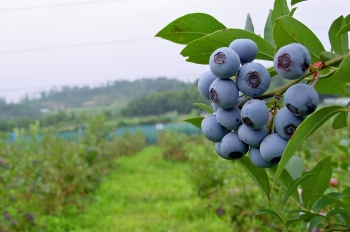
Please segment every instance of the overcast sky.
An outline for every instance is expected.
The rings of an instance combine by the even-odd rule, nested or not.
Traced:
[[[62,86],[81,86],[85,85],[96,86],[104,84],[108,81],[123,80],[133,80],[145,77],[153,77],[165,76],[171,78],[178,78],[185,81],[192,81],[196,79],[204,72],[208,70],[208,66],[189,63],[179,54],[183,46],[153,36],[169,23],[177,18],[189,13],[201,12],[210,14],[229,28],[244,28],[246,16],[250,12],[256,33],[263,34],[264,25],[269,11],[273,5],[274,0],[220,0],[216,1],[208,0],[64,0],[14,0],[8,1],[0,0],[0,97],[5,98],[7,102],[16,102],[28,92],[31,96],[36,92]],[[328,50],[330,46],[327,37],[328,29],[333,20],[340,16],[350,14],[350,0],[311,0],[299,4],[294,16],[311,28],[324,44]]]

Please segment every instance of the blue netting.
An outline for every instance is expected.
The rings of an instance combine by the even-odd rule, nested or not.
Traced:
[[[146,142],[150,144],[156,142],[158,138],[160,132],[165,130],[174,132],[179,133],[184,133],[188,135],[196,135],[201,133],[201,130],[188,123],[182,122],[178,123],[177,123],[150,125],[137,126],[127,127],[123,127],[116,129],[114,133],[118,135],[122,135],[127,132],[132,133],[142,132],[145,136],[146,138]]]
[[[179,123],[161,124],[157,124],[137,126],[124,127],[118,128],[113,132],[109,136],[110,139],[113,135],[122,135],[125,133],[134,133],[141,132],[145,135],[147,144],[155,143],[157,140],[160,132],[165,130],[170,131],[177,133],[184,133],[188,135],[197,135],[201,134],[201,130],[188,123],[181,122]],[[79,138],[79,132],[83,136],[85,131],[77,132],[79,131],[67,131],[54,135],[57,135],[64,139],[70,140],[74,140]],[[13,142],[17,137],[15,133],[11,133],[9,137],[8,141]],[[29,136],[24,136],[24,139],[29,139]]]

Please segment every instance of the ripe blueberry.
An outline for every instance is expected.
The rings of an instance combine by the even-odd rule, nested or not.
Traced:
[[[241,111],[238,107],[234,106],[234,107],[227,109],[218,108],[217,112],[216,113],[216,118],[218,122],[219,123],[223,126],[227,128],[229,130],[237,130],[240,125],[242,124],[241,117]]]
[[[209,90],[210,86],[214,80],[218,78],[210,71],[206,71],[208,72],[203,73],[199,79],[198,82],[198,89],[201,95],[207,99],[209,100],[210,99],[209,94]]]
[[[263,127],[267,122],[269,118],[269,111],[264,101],[256,99],[252,99],[254,100],[250,100],[245,103],[241,110],[241,118],[243,123],[249,127],[256,129]]]
[[[237,74],[236,83],[239,90],[243,93],[248,96],[255,97],[262,95],[269,87],[270,85],[270,75],[266,68],[262,65],[258,63],[253,62],[245,64],[241,67]]]
[[[281,76],[285,78],[290,80],[294,80],[299,78],[303,76],[307,71],[310,65],[311,59],[310,53],[308,51],[303,45],[297,43],[293,43],[288,45],[281,47],[277,52],[274,57],[274,67],[277,73]]]
[[[269,168],[274,166],[278,163],[277,162],[273,163],[269,162],[262,158],[259,148],[251,147],[249,151],[249,157],[251,161],[255,166],[263,168]]]
[[[216,144],[215,142],[215,148],[216,152],[220,157],[228,160],[232,160],[233,159],[227,156],[227,155],[222,153],[221,150],[220,145],[221,147],[221,142],[217,142]]]
[[[209,61],[209,66],[212,73],[216,76],[223,79],[228,79],[235,75],[237,72],[240,66],[240,61],[239,57],[236,52],[231,49],[227,47],[223,47],[214,51],[211,55]]]
[[[283,138],[289,140],[294,133],[296,129],[304,119],[303,117],[299,117],[292,114],[286,106],[283,106],[277,113],[274,120],[275,129],[278,134]]]
[[[288,142],[288,141],[281,137],[276,133],[272,133],[274,134],[270,134],[264,138],[260,145],[260,151],[262,158],[268,162],[277,163],[279,162],[281,158],[286,146]]]
[[[218,78],[214,80],[209,89],[209,96],[212,102],[213,102],[221,108],[226,109],[231,108],[237,104],[238,100],[238,90],[236,84],[233,80],[229,79],[226,80]]]
[[[213,102],[211,102],[211,105],[214,111],[215,113],[219,107],[218,105]]]
[[[253,40],[249,39],[242,38],[240,39],[236,39],[230,43],[229,47],[237,53],[240,59],[240,62],[242,65],[246,63],[251,62],[255,59],[258,53],[258,47],[256,43]]]
[[[252,128],[247,126],[244,124],[242,124],[238,129],[238,135],[241,140],[246,143],[252,147],[259,147],[262,140],[268,135],[268,131],[266,126],[264,126],[258,129],[252,129]]]
[[[306,84],[295,84],[287,89],[284,96],[284,101],[286,106],[294,115],[303,117],[308,115],[314,112],[316,109],[318,105],[319,101],[319,97],[315,89],[312,87]]]
[[[231,160],[239,159],[240,158],[246,154],[249,148],[249,146],[239,139],[237,132],[232,131],[224,136],[221,141],[220,146],[220,152],[223,158]]]
[[[221,142],[216,142],[215,145],[215,149],[217,154],[222,157],[221,150],[220,151],[220,146]]]
[[[220,142],[224,136],[228,133],[228,130],[217,122],[215,113],[211,115],[209,115],[204,118],[201,123],[201,128],[203,133],[207,139],[213,142]]]

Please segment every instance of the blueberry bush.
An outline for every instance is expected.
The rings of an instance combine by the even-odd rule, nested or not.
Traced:
[[[207,139],[212,142],[212,149],[221,157],[242,167],[262,192],[270,207],[256,208],[256,217],[269,216],[279,223],[281,229],[292,231],[298,225],[308,221],[306,231],[350,231],[350,186],[343,185],[335,191],[329,187],[339,186],[336,180],[331,177],[340,168],[349,172],[347,160],[338,163],[340,157],[332,157],[332,150],[323,150],[314,166],[305,167],[302,162],[305,157],[309,157],[314,146],[311,140],[315,131],[323,125],[330,126],[332,130],[349,130],[348,126],[350,107],[350,101],[346,106],[340,105],[320,106],[319,94],[334,94],[340,97],[349,96],[350,76],[350,64],[349,47],[350,15],[340,16],[331,23],[328,33],[331,48],[328,52],[317,36],[304,24],[293,17],[296,7],[303,7],[302,0],[293,0],[289,3],[285,0],[275,0],[274,5],[267,18],[263,36],[255,34],[249,13],[244,29],[227,28],[212,16],[202,13],[187,14],[174,20],[158,32],[156,36],[185,46],[181,52],[182,56],[187,57],[187,61],[208,66],[208,71],[201,76],[198,82],[198,90],[204,98],[211,100],[211,105],[194,103],[209,114],[205,117],[191,118],[185,120],[200,128]],[[332,147],[349,155],[349,133],[345,133],[346,137],[337,139]],[[268,91],[271,78],[288,80],[286,84],[272,91]],[[267,68],[260,64],[259,60],[270,61],[273,65]],[[292,209],[285,212],[285,204],[292,205]],[[329,141],[334,140],[329,133]]]
[[[84,132],[78,137],[71,139],[62,138],[52,131],[45,131],[40,128],[39,122],[32,124],[28,130],[20,129],[15,129],[16,137],[12,143],[4,139],[0,139],[0,168],[1,172],[0,181],[0,210],[1,214],[0,221],[0,231],[50,231],[49,226],[55,223],[55,216],[62,215],[75,215],[83,213],[88,197],[99,187],[102,180],[109,172],[116,169],[114,161],[117,157],[134,154],[145,147],[146,141],[144,134],[138,133],[119,135],[107,137],[111,132],[112,128],[105,126],[105,115],[95,115],[86,120]]]

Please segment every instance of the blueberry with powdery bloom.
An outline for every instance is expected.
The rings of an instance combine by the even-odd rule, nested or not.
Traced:
[[[306,84],[295,84],[287,89],[284,96],[284,101],[286,106],[290,111],[292,113],[297,116],[304,117],[314,112],[316,109],[318,105],[319,101],[319,97],[316,91],[313,87]]]
[[[247,126],[253,129],[257,129],[263,127],[268,122],[269,118],[269,110],[264,101],[263,100],[253,99],[254,100],[250,100],[245,103],[241,110],[241,118],[243,123]]]
[[[274,119],[274,122],[275,130],[282,138],[287,139],[287,140],[291,138],[294,133],[299,125],[301,124],[304,119],[303,117],[299,117],[292,114],[286,106],[283,106],[277,113]]]
[[[240,158],[246,154],[248,152],[249,146],[239,139],[237,131],[236,133],[232,131],[224,136],[220,144],[220,149],[221,157],[222,157],[229,160],[235,160]]]
[[[252,129],[252,128],[247,126],[244,124],[242,124],[238,129],[238,135],[241,140],[249,145],[249,146],[254,147],[259,147],[261,142],[268,134],[268,130],[266,126],[264,126],[258,129]]]
[[[215,113],[219,107],[218,105],[213,102],[211,102],[211,106],[214,111]]]
[[[210,86],[214,80],[218,78],[210,71],[206,71],[208,72],[203,73],[199,79],[198,82],[197,86],[200,93],[203,97],[209,100],[210,100],[209,94],[209,90]]]
[[[258,53],[258,47],[256,43],[253,40],[244,38],[239,38],[241,39],[236,39],[231,42],[229,46],[229,47],[237,53],[240,59],[240,62],[242,65],[246,63],[252,62],[256,57]]]
[[[243,93],[248,96],[255,97],[257,97],[261,95],[266,92],[270,85],[270,75],[266,68],[262,65],[258,63],[253,62],[245,64],[241,67],[237,74],[236,81],[237,86],[239,90]]]
[[[223,47],[214,51],[211,55],[209,61],[209,66],[212,73],[216,76],[222,79],[229,79],[236,74],[240,67],[240,59],[237,53],[231,49],[227,47]]]
[[[263,168],[270,168],[276,165],[278,163],[273,163],[269,162],[262,158],[259,148],[251,147],[249,151],[249,156],[250,160],[255,166]]]
[[[216,119],[216,115],[214,114],[210,115],[209,115],[204,118],[201,123],[201,128],[203,133],[207,139],[213,142],[220,142],[225,135],[229,132],[226,128],[219,124]]]
[[[241,118],[241,111],[238,107],[234,106],[234,107],[227,109],[218,108],[218,109],[216,112],[216,118],[218,122],[219,123],[223,126],[227,128],[229,130],[237,130],[242,123]]]
[[[236,83],[233,80],[229,79],[226,80],[218,78],[214,80],[209,89],[209,96],[212,102],[216,103],[215,104],[221,108],[226,109],[231,108],[237,104],[238,100],[238,91]]]
[[[279,76],[283,77],[283,78],[291,80],[295,80],[300,78],[304,76],[308,70],[311,62],[311,57],[309,51],[302,45],[297,43],[294,43],[281,47],[277,52],[274,57],[274,67]]]
[[[280,136],[276,133],[272,133],[265,137],[261,143],[260,148],[260,153],[263,159],[271,163],[278,163],[280,160],[282,156],[288,141]]]
[[[220,148],[221,144],[221,142],[217,142],[216,144],[215,142],[215,149],[217,154],[221,157],[225,159],[227,159],[227,157],[222,153]]]

